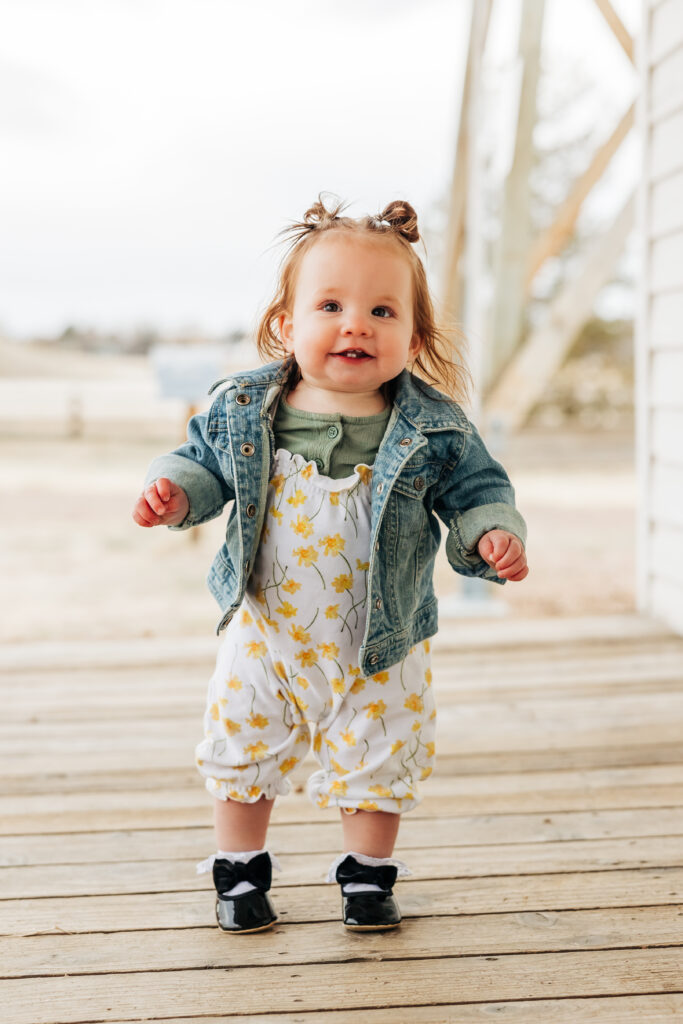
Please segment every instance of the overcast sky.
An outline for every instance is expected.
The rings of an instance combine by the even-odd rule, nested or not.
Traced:
[[[31,0],[0,0],[0,116],[2,184],[0,195],[0,329],[15,337],[58,332],[69,324],[117,329],[153,325],[172,332],[195,327],[216,333],[253,324],[258,308],[268,300],[277,256],[273,238],[287,220],[300,217],[320,190],[330,190],[353,202],[350,213],[376,212],[393,197],[409,198],[425,222],[448,190],[470,0]],[[547,0],[543,59],[551,69],[575,60],[601,84],[607,113],[625,109],[634,93],[635,75],[592,0]],[[504,65],[514,47],[519,0],[496,0],[488,61]],[[612,0],[629,28],[636,31],[640,0]]]

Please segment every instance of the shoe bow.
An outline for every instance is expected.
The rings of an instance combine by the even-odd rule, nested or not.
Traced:
[[[263,892],[270,890],[272,878],[272,866],[269,854],[264,852],[253,857],[248,863],[234,862],[224,859],[216,859],[213,866],[213,878],[216,889],[219,894],[227,892],[241,881],[247,881]]]
[[[356,859],[349,855],[338,865],[336,873],[336,881],[343,885],[351,883],[377,884],[382,890],[390,891],[395,883],[399,871],[394,865],[380,865],[376,866],[360,864]]]

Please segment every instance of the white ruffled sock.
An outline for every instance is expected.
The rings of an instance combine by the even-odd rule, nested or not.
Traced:
[[[248,863],[253,857],[264,852],[268,853],[274,870],[281,871],[281,866],[276,857],[264,848],[260,850],[232,852],[219,850],[204,861],[196,865],[197,875],[210,872],[216,859],[227,859],[234,863]],[[228,896],[236,896],[257,888],[247,880],[242,880],[221,895]]]
[[[353,851],[347,851],[336,858],[329,868],[326,881],[335,882],[336,869],[347,856],[351,856],[360,863],[371,866],[391,865],[397,867],[399,877],[411,875],[412,873],[404,862],[394,858],[377,858]],[[345,893],[382,891],[381,886],[371,883],[347,883],[344,887]]]

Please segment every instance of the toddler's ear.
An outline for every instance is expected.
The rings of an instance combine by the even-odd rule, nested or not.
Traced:
[[[423,340],[420,335],[414,334],[411,340],[408,352],[409,358],[414,359],[420,352],[423,346]]]
[[[293,353],[294,347],[292,332],[292,319],[289,314],[285,313],[279,316],[278,322],[280,337],[282,341],[284,349],[289,353]]]

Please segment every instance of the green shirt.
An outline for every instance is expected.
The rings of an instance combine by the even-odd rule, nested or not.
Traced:
[[[354,468],[359,463],[372,464],[386,429],[391,412],[391,407],[371,416],[350,416],[338,413],[320,413],[301,410],[287,404],[283,395],[278,405],[273,424],[276,446],[292,453],[299,453],[308,461],[314,461],[320,473],[335,479],[342,479],[353,474]]]

